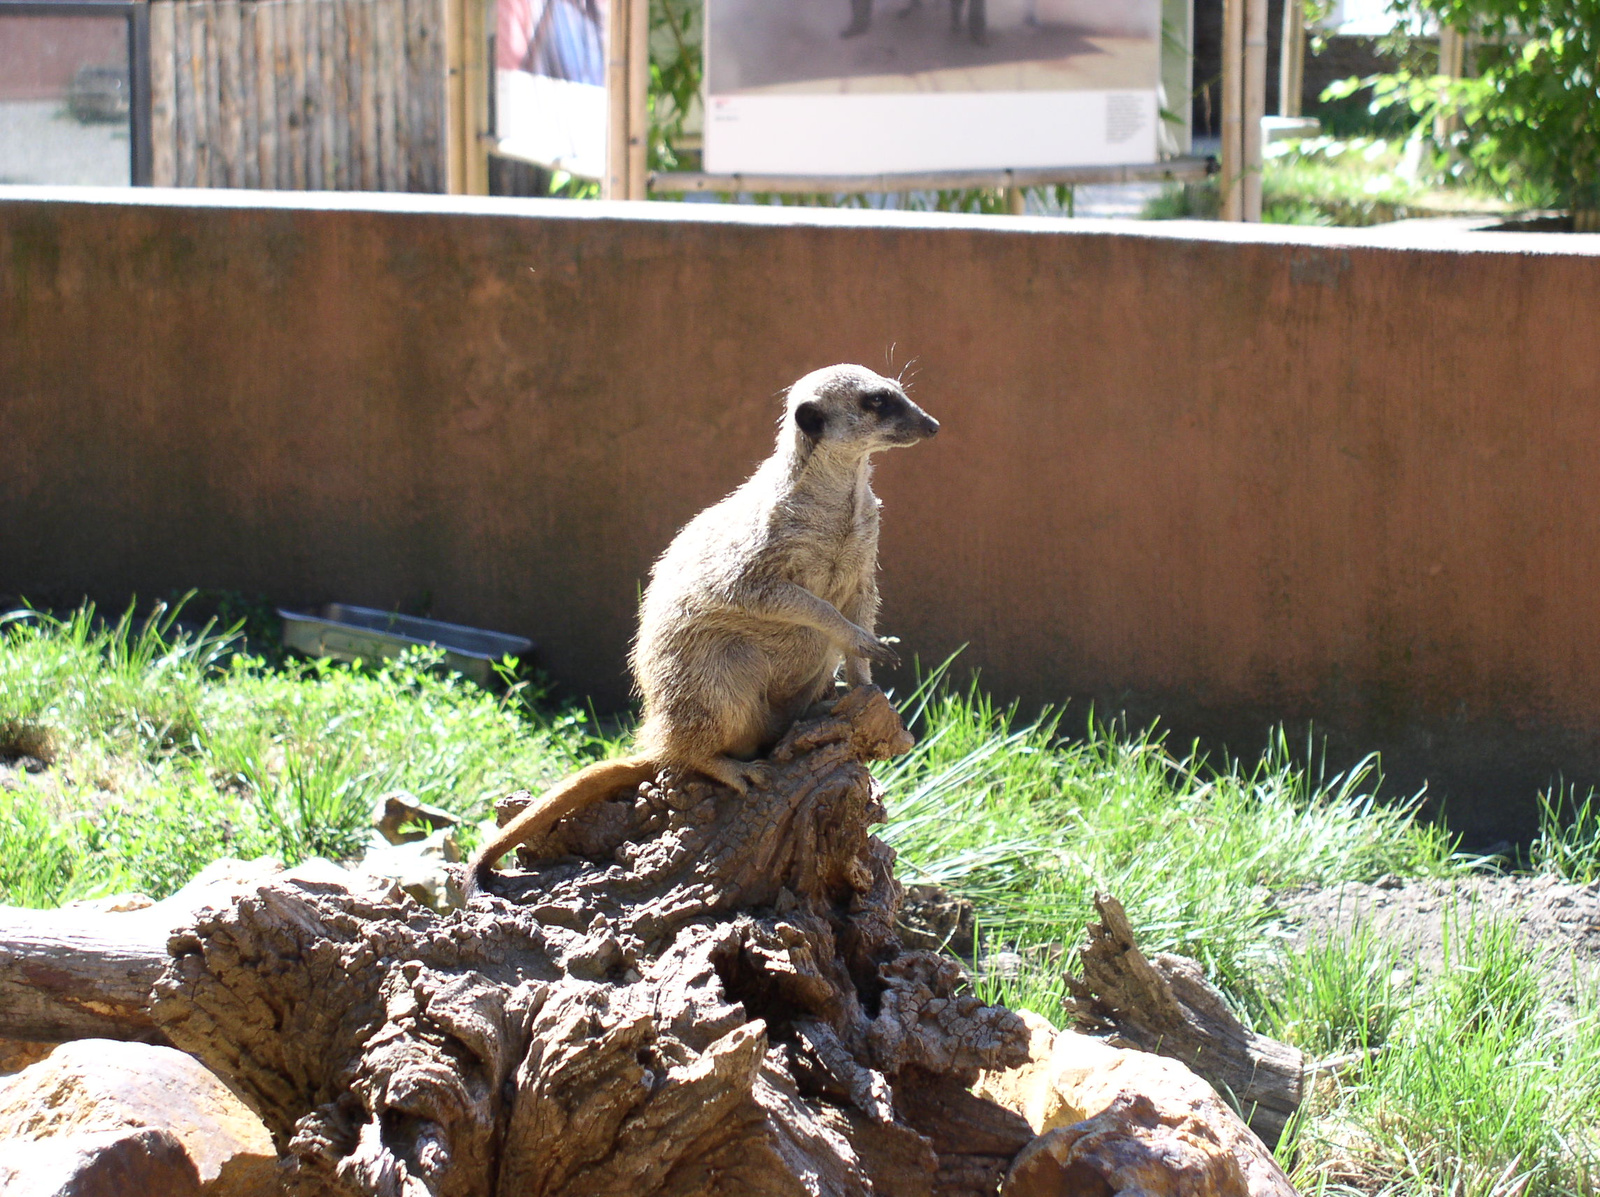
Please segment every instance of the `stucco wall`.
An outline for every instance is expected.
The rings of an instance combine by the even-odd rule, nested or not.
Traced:
[[[769,449],[780,387],[835,359],[909,370],[917,399],[945,423],[937,441],[882,458],[884,628],[927,661],[956,649],[996,695],[1120,711],[1254,754],[1276,720],[1327,733],[1336,764],[1382,749],[1397,790],[1426,779],[1478,841],[1527,830],[1533,791],[1557,775],[1586,786],[1600,777],[1600,261],[1586,238],[1478,232],[1413,244],[1327,231],[548,202],[214,193],[0,192],[0,593],[84,591],[113,600],[193,585],[409,609],[534,637],[554,678],[609,705],[626,698],[623,660],[638,586],[679,523],[736,484]]]

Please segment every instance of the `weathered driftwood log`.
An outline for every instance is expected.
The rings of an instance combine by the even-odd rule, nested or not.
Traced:
[[[198,909],[227,904],[281,868],[269,862],[217,861],[177,893],[158,903],[135,894],[48,911],[0,906],[0,1039],[45,1044],[97,1038],[167,1043],[151,1014],[151,990],[168,965],[167,941],[174,930],[191,924]],[[320,873],[336,877],[341,871],[320,861]]]
[[[863,687],[792,731],[772,754],[772,779],[742,798],[701,779],[665,776],[587,812],[524,853],[532,873],[500,879],[505,896],[442,918],[405,897],[304,882],[270,881],[172,938],[172,961],[156,988],[154,1019],[174,1042],[212,1067],[262,1115],[299,1193],[426,1195],[711,1195],[890,1194],[897,1197],[991,1193],[1031,1131],[1020,1117],[966,1091],[978,1072],[1023,1060],[1029,1035],[1019,1017],[967,994],[957,962],[925,951],[904,951],[892,932],[899,896],[891,850],[867,833],[884,814],[865,763],[907,750],[912,742],[881,692]]]
[[[147,923],[131,926],[107,925],[107,916],[8,908],[0,916],[0,1038],[51,1043],[91,1037],[165,1042],[150,1013],[150,991],[166,965],[165,936]]]
[[[1068,978],[1073,1015],[1081,1029],[1103,1037],[1114,1046],[1134,1048],[1179,1060],[1236,1104],[1252,1128],[1269,1147],[1276,1145],[1287,1121],[1299,1107],[1304,1093],[1305,1060],[1299,1050],[1248,1030],[1229,1010],[1222,995],[1206,981],[1196,961],[1160,952],[1147,959],[1138,947],[1122,905],[1111,895],[1097,894],[1094,901],[1101,921],[1089,925],[1087,940],[1079,949],[1083,978]]]

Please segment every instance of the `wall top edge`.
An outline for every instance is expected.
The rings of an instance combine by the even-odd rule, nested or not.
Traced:
[[[750,227],[837,228],[892,230],[959,230],[997,235],[1101,236],[1330,249],[1349,248],[1590,257],[1600,257],[1600,234],[1486,231],[1482,221],[1468,219],[1410,220],[1360,229],[1182,220],[1167,221],[1011,216],[662,201],[582,201],[393,193],[0,185],[0,204],[49,204],[204,210],[252,210],[479,216],[585,221],[625,221]]]

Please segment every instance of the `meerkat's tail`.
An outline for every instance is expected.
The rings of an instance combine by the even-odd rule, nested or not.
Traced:
[[[586,767],[546,792],[517,815],[474,855],[468,866],[465,881],[466,897],[469,903],[484,889],[496,863],[508,852],[545,831],[559,819],[604,799],[619,790],[654,778],[658,764],[650,757],[636,756],[598,762]]]

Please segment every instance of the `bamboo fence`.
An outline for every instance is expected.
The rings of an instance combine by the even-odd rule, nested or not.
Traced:
[[[445,0],[151,0],[152,183],[159,186],[443,192],[447,185]]]

